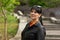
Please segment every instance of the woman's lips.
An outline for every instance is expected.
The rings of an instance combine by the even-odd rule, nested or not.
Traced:
[[[33,17],[36,15],[31,15]]]

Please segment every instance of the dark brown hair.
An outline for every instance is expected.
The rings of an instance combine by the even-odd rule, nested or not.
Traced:
[[[42,7],[38,5],[34,5],[33,8],[32,6],[30,11],[35,10],[36,10],[37,13],[42,14],[42,8]],[[41,15],[39,19],[40,23],[43,25],[42,19],[42,15]]]

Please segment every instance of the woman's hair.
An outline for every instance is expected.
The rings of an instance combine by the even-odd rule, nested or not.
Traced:
[[[42,12],[42,7],[38,5],[34,5],[31,9],[30,11],[35,10],[36,10],[37,13],[41,14]]]
[[[42,7],[38,5],[34,5],[31,9],[30,11],[35,10],[37,10],[35,11],[39,14],[43,14],[42,13]],[[43,25],[42,19],[42,15],[41,15],[39,19],[40,23]]]

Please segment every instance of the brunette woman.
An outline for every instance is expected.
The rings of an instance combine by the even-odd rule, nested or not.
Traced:
[[[44,26],[43,28],[42,17],[42,7],[38,5],[35,5],[31,8],[30,13],[30,17],[32,20],[28,23],[27,24],[23,31],[22,30],[21,38],[22,36],[21,40],[45,40],[46,31]],[[40,18],[40,22],[39,20]]]

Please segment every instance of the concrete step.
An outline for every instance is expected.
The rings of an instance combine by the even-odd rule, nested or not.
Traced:
[[[60,30],[47,30],[46,33],[46,38],[44,39],[49,40],[60,40]]]
[[[60,30],[60,24],[58,24],[50,23],[49,20],[44,20],[43,23],[47,30]]]
[[[56,24],[57,25],[44,25],[47,31],[48,30],[60,30],[60,25]]]
[[[60,40],[60,37],[46,37],[45,40]]]
[[[46,33],[47,37],[60,37],[60,30],[46,30]]]
[[[43,24],[46,25],[57,25],[53,23],[52,23],[48,20],[43,20]]]

